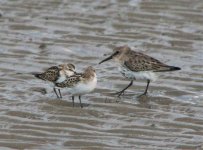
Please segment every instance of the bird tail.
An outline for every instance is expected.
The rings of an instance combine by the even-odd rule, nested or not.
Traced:
[[[181,70],[181,68],[173,66],[169,66],[169,71],[172,71]]]
[[[173,66],[161,66],[163,67],[158,67],[160,68],[153,72],[163,72],[174,71],[181,70],[181,68]]]
[[[43,74],[41,73],[37,73],[33,72],[32,75],[33,75],[37,78],[43,80],[45,80]]]

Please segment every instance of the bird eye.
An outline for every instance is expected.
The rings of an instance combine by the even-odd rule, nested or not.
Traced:
[[[120,51],[115,51],[112,56],[114,56],[120,53],[118,52]]]
[[[114,51],[113,55],[114,54],[115,55],[119,54],[119,51],[118,50]]]

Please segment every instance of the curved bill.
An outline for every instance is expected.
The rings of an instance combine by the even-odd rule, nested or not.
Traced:
[[[114,57],[117,53],[118,55],[118,52],[113,53],[111,56],[110,56],[106,58],[100,62],[98,63],[100,64],[113,58],[113,55]]]

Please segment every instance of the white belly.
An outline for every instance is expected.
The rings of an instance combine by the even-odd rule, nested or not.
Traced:
[[[82,95],[88,93],[89,93],[95,89],[97,82],[97,78],[95,77],[92,81],[86,82],[81,82],[74,86],[75,87],[68,88],[68,93],[72,94],[73,96]]]
[[[54,83],[52,83],[54,88],[59,89],[64,89],[60,87],[58,87],[54,84],[56,83],[60,83],[66,80],[66,76],[64,75],[60,75],[56,82]]]
[[[154,72],[150,71],[145,71],[135,72],[123,67],[120,67],[119,70],[124,77],[129,79],[132,80],[137,80],[135,79],[142,80],[146,80],[155,81],[157,78],[157,76]]]
[[[66,76],[64,75],[60,75],[56,82],[56,83],[60,83],[65,81],[66,80]]]

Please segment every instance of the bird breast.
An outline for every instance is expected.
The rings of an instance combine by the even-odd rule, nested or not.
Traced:
[[[82,95],[90,92],[94,90],[97,84],[97,80],[96,76],[91,80],[90,80],[83,82],[85,81],[78,82],[75,86],[68,88],[68,92],[71,93],[71,94],[76,96],[77,95]]]

